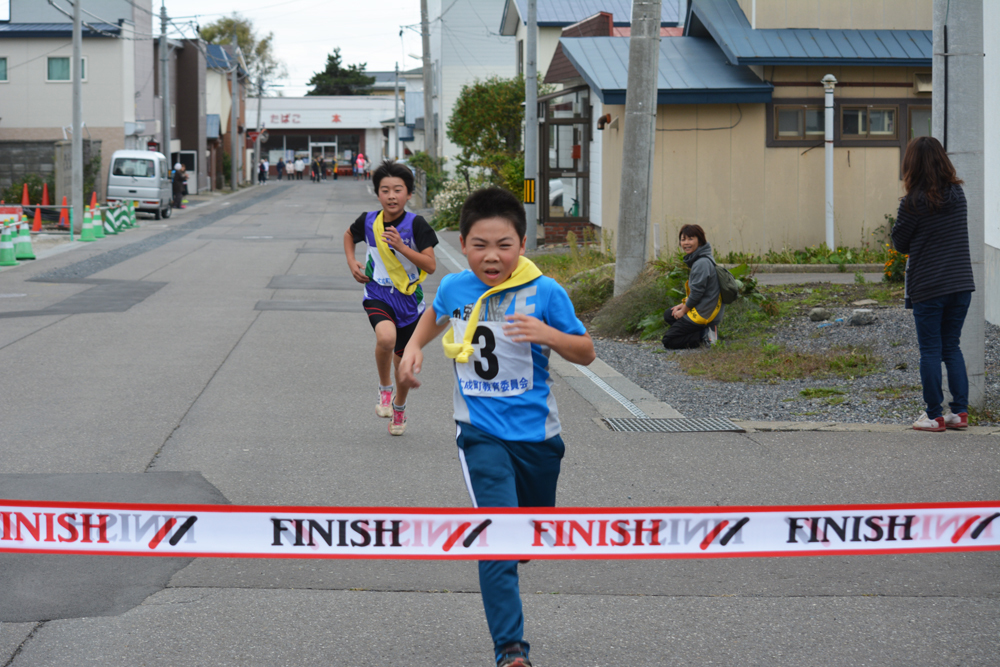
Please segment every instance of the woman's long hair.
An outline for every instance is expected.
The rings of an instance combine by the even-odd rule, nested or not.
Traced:
[[[955,169],[940,142],[934,137],[925,136],[911,139],[904,155],[902,168],[904,185],[906,192],[904,199],[907,203],[907,207],[912,210],[915,198],[924,200],[932,211],[940,207],[945,192],[952,185],[959,185],[964,182],[957,177]]]

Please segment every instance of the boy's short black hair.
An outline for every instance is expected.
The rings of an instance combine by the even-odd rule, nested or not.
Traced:
[[[488,218],[499,217],[506,219],[514,226],[520,240],[525,239],[526,229],[526,219],[524,207],[518,198],[507,190],[497,187],[490,187],[477,190],[467,198],[461,209],[459,229],[461,238],[466,238],[473,225],[480,220]]]
[[[378,193],[380,182],[386,177],[394,177],[402,179],[407,189],[408,193],[412,194],[414,187],[414,176],[412,171],[405,165],[397,163],[393,160],[385,159],[373,173],[372,176],[373,185],[376,193]]]

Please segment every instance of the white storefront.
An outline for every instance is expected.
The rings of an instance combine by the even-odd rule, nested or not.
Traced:
[[[347,169],[360,151],[375,165],[382,160],[385,137],[382,122],[393,115],[394,98],[385,96],[310,96],[306,97],[262,97],[258,115],[258,98],[247,98],[246,126],[255,131],[259,126],[267,131],[267,139],[262,145],[262,156],[268,159],[273,169],[279,158],[287,160],[299,157],[322,157],[329,165],[335,159],[342,173]]]

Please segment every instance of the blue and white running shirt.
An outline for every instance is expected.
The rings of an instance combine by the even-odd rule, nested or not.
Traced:
[[[558,330],[571,335],[583,335],[587,330],[578,318],[568,294],[554,279],[542,276],[528,283],[490,296],[483,304],[476,333],[472,341],[475,351],[466,364],[455,362],[454,419],[471,425],[504,440],[538,442],[557,436],[561,430],[556,403],[550,391],[551,380],[548,370],[550,348],[532,343],[517,343],[509,339],[502,330],[506,315],[520,313],[535,317]],[[450,319],[456,343],[462,340],[468,318],[478,298],[490,288],[470,270],[443,277],[432,306],[439,323],[444,316]]]

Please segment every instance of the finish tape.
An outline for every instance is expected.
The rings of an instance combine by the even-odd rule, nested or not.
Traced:
[[[307,507],[49,502],[0,500],[0,552],[176,557],[468,559],[645,559],[848,555],[1000,550],[1000,502],[751,507],[558,508],[476,509],[369,507]]]

